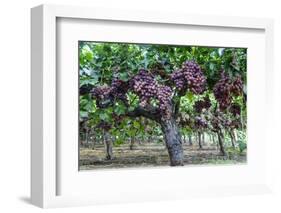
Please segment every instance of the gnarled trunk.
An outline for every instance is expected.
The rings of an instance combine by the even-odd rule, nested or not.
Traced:
[[[224,137],[222,132],[220,131],[217,132],[219,145],[220,151],[220,153],[224,156],[226,156],[226,153],[224,147]]]
[[[171,114],[170,118],[165,118],[161,115],[160,115],[158,110],[152,107],[150,107],[144,108],[139,106],[135,110],[128,112],[127,111],[127,116],[135,118],[136,117],[142,116],[152,120],[155,121],[161,125],[161,128],[163,133],[166,146],[169,155],[170,161],[170,165],[173,166],[180,166],[184,164],[184,157],[181,138],[176,122],[175,117],[176,112],[173,112],[173,105],[171,104],[169,110]]]
[[[95,150],[96,143],[97,139],[96,135],[93,135],[92,146],[92,148],[91,146],[92,150]]]
[[[164,119],[160,121],[161,127],[163,132],[166,145],[170,159],[170,162],[171,166],[182,166],[184,163],[183,158],[184,160],[184,156],[183,151],[181,138],[176,122],[174,118],[170,118],[165,120]]]
[[[182,136],[182,142],[185,143],[186,143],[186,137],[184,133]]]
[[[136,148],[135,141],[135,136],[132,136],[130,139],[130,147],[129,145],[130,150],[134,150]]]
[[[188,141],[190,146],[194,145],[193,144],[192,141],[192,137],[190,133],[188,136]]]
[[[205,133],[203,132],[201,133],[202,139],[202,144],[205,145]]]
[[[236,148],[235,143],[236,145],[236,139],[235,134],[233,129],[231,130],[229,130],[229,134],[231,139],[232,147],[235,149]]]
[[[109,160],[113,159],[112,143],[112,141],[110,139],[109,134],[105,131],[103,131],[103,138],[105,147],[106,155],[106,159]]]
[[[87,128],[85,138],[86,144],[90,143],[89,142],[90,136],[90,130],[91,129]]]
[[[200,149],[204,148],[202,146],[202,139],[201,141],[202,137],[201,133],[202,132],[198,131],[198,139],[199,149]]]

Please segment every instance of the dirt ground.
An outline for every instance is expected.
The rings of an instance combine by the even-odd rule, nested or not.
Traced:
[[[79,159],[80,170],[104,169],[113,168],[125,168],[146,167],[165,166],[169,165],[169,157],[166,149],[163,144],[151,143],[153,144],[147,144],[137,145],[132,151],[127,144],[115,147],[113,147],[113,154],[114,158],[111,160],[105,160],[105,153],[103,145],[99,145],[94,148],[96,149],[88,148],[80,148],[80,161]],[[220,155],[218,150],[216,146],[204,146],[203,149],[198,149],[198,146],[185,144],[183,145],[184,151],[184,162],[185,166],[187,165],[218,164],[240,164],[246,163],[246,153],[232,152],[234,151],[229,152],[227,157]]]

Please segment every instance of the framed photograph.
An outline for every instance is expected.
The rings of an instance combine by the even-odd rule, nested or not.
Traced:
[[[271,192],[271,180],[270,149],[273,99],[270,93],[274,76],[273,69],[273,22],[269,19],[206,16],[200,15],[155,13],[144,11],[129,11],[63,6],[43,5],[31,9],[32,94],[31,193],[32,203],[43,208],[51,207],[154,200],[176,199],[192,197],[238,195]]]

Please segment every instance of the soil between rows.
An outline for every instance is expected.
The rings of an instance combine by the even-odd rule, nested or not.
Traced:
[[[114,158],[110,160],[105,159],[105,153],[103,145],[99,145],[94,148],[96,149],[88,148],[80,148],[80,161],[79,159],[80,170],[108,169],[111,168],[124,168],[147,167],[165,166],[169,165],[169,157],[164,145],[162,144],[149,144],[144,144],[138,145],[131,151],[128,145],[124,145],[113,147],[113,154]],[[183,145],[184,153],[184,165],[213,165],[224,164],[243,164],[247,161],[246,157],[246,153],[240,153],[237,151],[230,150],[227,157],[220,154],[216,146],[211,146],[211,145],[203,147],[203,149],[198,149],[198,146],[185,144]]]

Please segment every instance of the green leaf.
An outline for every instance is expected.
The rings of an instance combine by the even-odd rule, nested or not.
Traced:
[[[140,127],[140,123],[139,122],[135,120],[133,123],[134,128],[139,129]]]
[[[114,108],[114,112],[118,115],[124,114],[126,110],[125,106],[123,104],[119,104],[115,106],[117,107]]]
[[[127,132],[127,133],[130,137],[135,136],[136,132],[136,130],[134,129],[129,129]]]
[[[87,118],[88,116],[88,112],[84,111],[80,111],[80,118]]]
[[[123,144],[124,143],[124,139],[121,137],[120,137],[116,138],[116,140],[114,142],[115,147],[116,146],[119,146]]]
[[[239,149],[241,153],[247,148],[247,144],[239,140],[238,142],[239,144]]]
[[[210,70],[214,70],[215,68],[215,64],[214,63],[210,63],[209,66]]]
[[[110,115],[109,117],[108,113],[103,113],[105,112],[101,113],[100,112],[99,117],[100,119],[105,121],[109,121],[110,119]]]
[[[91,52],[86,52],[85,54],[85,58],[89,61],[91,61],[93,58],[93,53]]]
[[[121,73],[119,73],[119,79],[123,81],[128,81],[128,74],[125,72]]]
[[[192,92],[187,92],[187,97],[190,102],[192,102],[194,98],[194,96]]]

